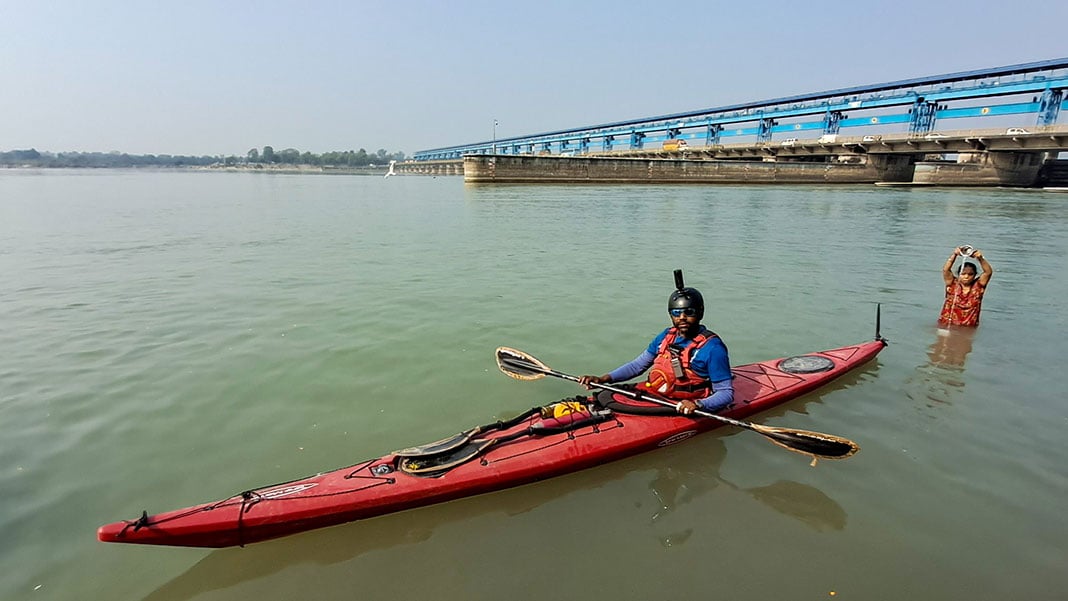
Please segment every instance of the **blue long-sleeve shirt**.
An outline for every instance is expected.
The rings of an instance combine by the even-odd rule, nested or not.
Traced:
[[[712,394],[696,402],[700,409],[711,412],[717,412],[733,402],[733,390],[728,352],[726,346],[719,337],[710,340],[695,353],[691,360],[690,367],[698,375],[707,378],[712,384]],[[642,374],[652,366],[657,352],[663,340],[671,329],[667,328],[653,339],[647,348],[633,360],[615,369],[608,374],[612,382],[622,382]],[[692,339],[676,339],[675,344],[684,348],[694,343]]]

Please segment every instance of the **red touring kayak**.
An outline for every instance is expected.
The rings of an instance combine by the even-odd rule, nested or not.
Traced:
[[[198,547],[223,547],[241,545],[525,484],[591,467],[675,443],[723,425],[713,418],[638,415],[599,410],[569,425],[568,420],[537,408],[512,420],[477,428],[450,439],[396,452],[327,473],[272,486],[248,490],[222,500],[181,509],[103,525],[97,530],[100,541]],[[798,356],[733,367],[735,402],[723,416],[740,419],[794,399],[829,382],[873,359],[886,344],[879,336],[874,341]]]

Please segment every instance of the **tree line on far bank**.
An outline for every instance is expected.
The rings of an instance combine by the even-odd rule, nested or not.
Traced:
[[[170,155],[134,155],[116,152],[64,152],[58,153],[40,152],[35,149],[0,152],[0,166],[16,167],[66,168],[184,167],[189,166],[210,166],[214,165],[235,166],[245,164],[306,165],[337,167],[365,167],[388,164],[391,160],[403,161],[406,155],[402,152],[391,153],[382,148],[372,154],[361,148],[357,151],[335,151],[318,154],[288,148],[277,152],[270,146],[264,146],[262,150],[255,148],[249,150],[245,156],[228,155],[202,156]]]

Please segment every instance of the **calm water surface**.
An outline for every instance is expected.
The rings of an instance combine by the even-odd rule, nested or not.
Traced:
[[[460,178],[313,176],[148,172],[0,172],[0,553],[0,598],[7,600],[412,599],[828,599],[1063,599],[1067,585],[1068,414],[1060,382],[1068,350],[1068,280],[1061,275],[1068,246],[1068,195],[1022,190],[884,189],[873,187],[465,187]],[[755,420],[847,436],[863,446],[855,458],[816,466],[747,431],[720,430],[675,447],[530,486],[236,549],[216,551],[107,545],[94,540],[98,524],[191,504],[349,464],[579,392],[566,381],[515,382],[496,372],[492,350],[500,344],[525,349],[562,371],[599,374],[635,356],[662,326],[675,267],[707,297],[707,323],[727,341],[735,364],[856,343],[873,337],[876,302],[883,305],[882,333],[892,342],[873,365]],[[978,331],[941,335],[934,324],[942,301],[940,267],[954,244],[983,248],[996,270]]]

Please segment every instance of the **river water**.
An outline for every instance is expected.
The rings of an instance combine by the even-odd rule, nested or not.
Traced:
[[[752,186],[465,186],[460,178],[239,174],[193,172],[0,170],[0,556],[0,598],[7,600],[480,599],[1064,599],[1067,583],[1068,413],[1058,381],[1065,364],[1068,285],[1060,275],[1068,245],[1068,195],[1032,190]],[[667,322],[664,308],[675,267],[707,298],[706,323],[726,340],[735,365],[871,339],[878,302],[889,347],[871,364],[822,390],[755,418],[760,423],[828,432],[856,440],[863,448],[853,459],[815,466],[750,432],[723,428],[674,447],[537,484],[235,549],[209,550],[111,545],[95,541],[97,525],[228,496],[241,490],[301,477],[444,436],[581,391],[563,381],[516,382],[495,370],[493,348],[518,347],[569,373],[602,373],[634,357]],[[983,249],[996,270],[977,331],[940,333],[935,322],[942,302],[941,266],[952,246],[967,243]]]

